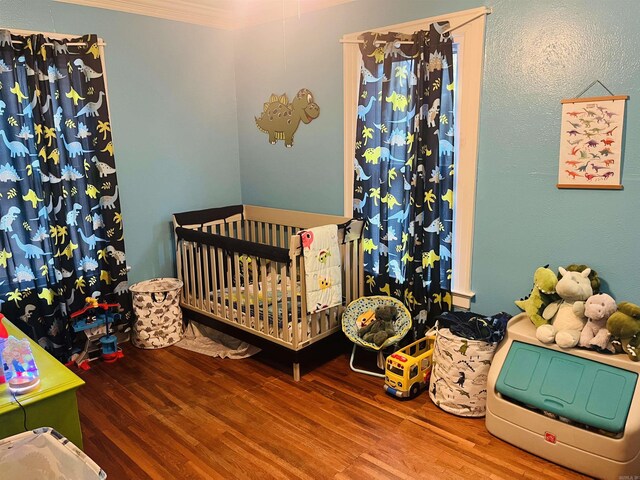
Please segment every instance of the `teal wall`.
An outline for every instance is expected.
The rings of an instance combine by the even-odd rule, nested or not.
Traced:
[[[640,231],[635,221],[640,210],[640,137],[635,135],[640,119],[637,102],[640,85],[640,32],[637,27],[637,0],[536,1],[526,2],[515,0],[469,1],[368,0],[355,2],[285,21],[237,31],[235,59],[242,194],[244,203],[331,213],[342,212],[343,153],[342,50],[338,40],[343,34],[485,5],[494,8],[487,20],[486,56],[482,102],[472,283],[477,298],[472,307],[476,312],[516,311],[512,301],[528,292],[535,267],[548,262],[554,267],[582,261],[596,268],[618,300],[640,301],[640,250],[637,238]],[[625,160],[623,170],[624,191],[577,191],[556,189],[559,142],[560,99],[574,96],[595,79],[599,79],[616,93],[630,94],[626,118]],[[265,135],[256,129],[253,118],[271,93],[294,93],[303,86],[314,92],[321,109],[320,118],[299,128],[293,149],[268,145]]]
[[[41,0],[0,0],[0,27],[64,33],[96,33],[107,41],[105,55],[114,143],[124,223],[126,248],[131,282],[157,276],[173,275],[174,267],[170,222],[172,212],[241,202],[240,190],[232,45],[228,33],[198,26],[135,15]]]

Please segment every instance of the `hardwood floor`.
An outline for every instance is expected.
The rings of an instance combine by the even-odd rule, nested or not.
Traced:
[[[437,408],[424,393],[411,401],[399,401],[384,394],[380,379],[354,373],[348,368],[348,355],[342,355],[304,375],[298,384],[288,374],[256,359],[234,360],[215,359],[175,347],[151,351],[139,350],[127,344],[124,348],[125,358],[114,364],[93,363],[91,370],[80,374],[87,383],[79,392],[79,405],[86,453],[106,471],[110,479],[309,478],[362,479],[395,478],[405,479],[518,478],[553,479],[586,478],[518,449],[490,435],[485,428],[483,419],[466,419],[453,416]]]

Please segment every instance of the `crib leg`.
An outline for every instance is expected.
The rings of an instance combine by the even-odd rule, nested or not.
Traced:
[[[293,365],[293,378],[296,382],[300,381],[300,363],[294,362]]]

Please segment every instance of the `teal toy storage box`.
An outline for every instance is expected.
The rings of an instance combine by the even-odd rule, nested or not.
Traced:
[[[631,362],[626,355],[607,355],[581,349],[562,350],[555,345],[543,345],[535,338],[535,328],[525,313],[510,320],[505,339],[497,351],[489,373],[486,424],[492,434],[517,446],[556,463],[599,478],[618,478],[623,475],[640,475],[640,363]]]

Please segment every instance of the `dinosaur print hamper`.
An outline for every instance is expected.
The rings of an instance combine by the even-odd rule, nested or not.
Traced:
[[[133,299],[133,307],[136,318],[133,326],[131,340],[135,347],[150,349],[155,349],[170,346],[182,339],[184,329],[183,324],[182,311],[180,307],[180,293],[184,282],[174,278],[157,278],[137,283],[130,287]]]
[[[433,365],[429,388],[429,395],[433,402],[443,410],[456,415],[470,417],[480,417],[485,415],[486,405],[488,372],[498,343],[489,343],[485,341],[466,339],[455,335],[447,328],[438,328],[433,356]]]

